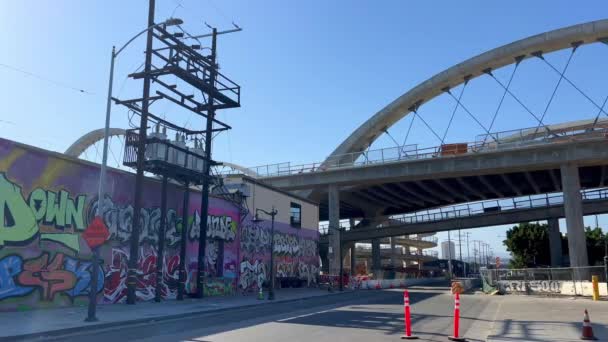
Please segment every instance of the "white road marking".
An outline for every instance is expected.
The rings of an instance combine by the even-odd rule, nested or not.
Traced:
[[[328,312],[333,311],[333,309],[328,309],[330,310],[325,310],[312,313],[295,316],[283,319],[277,320],[277,322],[284,322],[300,318],[311,316]]]

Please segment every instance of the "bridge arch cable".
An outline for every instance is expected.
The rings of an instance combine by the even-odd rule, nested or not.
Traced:
[[[457,103],[456,103],[452,112],[451,115],[450,119],[442,137],[441,142],[442,146],[443,145],[448,132],[454,118],[456,112],[459,107],[458,103],[461,101],[463,95],[469,80],[469,78],[465,78],[465,81],[458,97]]]
[[[460,106],[477,124],[485,131],[487,135],[491,136],[491,132],[478,120],[476,116],[469,111],[462,103],[460,100],[453,95],[449,88],[448,88],[441,89],[451,96],[456,102],[457,106]],[[495,141],[497,139],[493,137],[492,137]]]
[[[561,83],[564,78],[565,78],[565,74],[575,53],[577,49],[582,43],[573,43],[572,46],[571,52],[565,65],[561,72],[558,71],[559,75],[559,78],[557,82],[541,116],[540,121],[542,122],[546,115]],[[548,63],[542,54],[542,52],[532,54],[536,57]],[[535,130],[530,139],[534,139],[534,138],[537,133],[539,128],[540,128],[541,124],[539,123]]]
[[[414,116],[417,116],[430,131],[434,134],[437,139],[441,142],[441,138],[437,133],[422,117],[418,112],[419,106],[416,106],[412,111],[414,114]]]
[[[415,115],[412,115],[412,119],[411,120],[407,131],[405,136],[404,141],[402,146],[405,147],[410,133],[414,122],[416,117]]]
[[[590,129],[591,130],[593,130],[595,127],[598,121],[600,116],[601,116],[603,109],[608,101],[608,95],[607,95],[604,100],[602,106],[598,112],[598,113],[594,119],[594,121]]]
[[[575,84],[569,78],[564,75],[563,78],[568,83],[584,97],[598,109],[600,110],[600,113],[603,113],[608,116],[608,112],[604,111],[603,107],[598,104],[588,95]],[[545,59],[541,58],[542,61],[546,64],[553,70],[559,74],[559,70],[553,65]]]
[[[119,168],[121,164],[116,156],[113,151],[113,148],[109,148],[108,149],[112,156],[117,166],[117,168]],[[108,144],[110,146],[108,147],[112,146],[111,142],[113,137],[110,137]],[[118,140],[120,140],[119,138]]]
[[[541,121],[538,116],[531,111],[518,97],[499,80],[496,77],[492,72],[492,70],[488,68],[482,71],[485,73],[495,80],[505,91],[507,93],[520,105],[525,109],[524,110],[532,116],[538,123],[544,127],[547,132],[557,137],[557,135],[550,130],[548,126]]]
[[[498,105],[493,115],[490,125],[488,129],[491,131],[493,127],[498,114],[504,102],[504,100],[507,94],[507,90],[509,89],[511,85],[515,75],[521,62],[524,58],[524,56],[515,57],[515,61],[513,71],[512,71],[506,86],[499,101]],[[488,136],[485,136],[481,146],[485,146]]]

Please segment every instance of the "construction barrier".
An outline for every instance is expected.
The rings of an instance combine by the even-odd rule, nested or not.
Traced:
[[[404,325],[405,334],[400,338],[403,339],[417,339],[418,337],[412,335],[411,330],[410,304],[409,297],[409,293],[406,289],[404,292]]]
[[[584,317],[582,330],[581,339],[584,340],[596,340],[592,328],[588,313],[589,312],[585,309],[584,313]]]
[[[410,286],[420,285],[433,283],[438,282],[442,282],[446,281],[442,278],[422,278],[400,279],[393,279],[373,280],[375,279],[358,280],[355,278],[351,278],[351,282],[348,287],[352,289],[361,289],[365,290],[380,289],[403,288]]]
[[[454,331],[453,335],[448,337],[449,340],[456,341],[466,341],[466,339],[459,336],[459,329],[460,307],[460,294],[456,292],[455,296],[454,317]]]

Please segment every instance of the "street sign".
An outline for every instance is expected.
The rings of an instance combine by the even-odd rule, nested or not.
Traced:
[[[82,234],[82,236],[85,241],[90,248],[93,249],[103,244],[108,238],[110,234],[108,229],[101,218],[102,217],[96,216]]]

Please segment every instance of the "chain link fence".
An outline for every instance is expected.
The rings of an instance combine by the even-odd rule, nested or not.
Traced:
[[[608,295],[606,281],[606,270],[604,266],[593,266],[589,267],[549,268],[507,269],[482,269],[480,272],[484,286],[486,292],[498,291],[504,294],[528,294],[551,295],[591,296],[593,292],[592,280],[594,276],[598,278],[600,295],[604,296]]]

